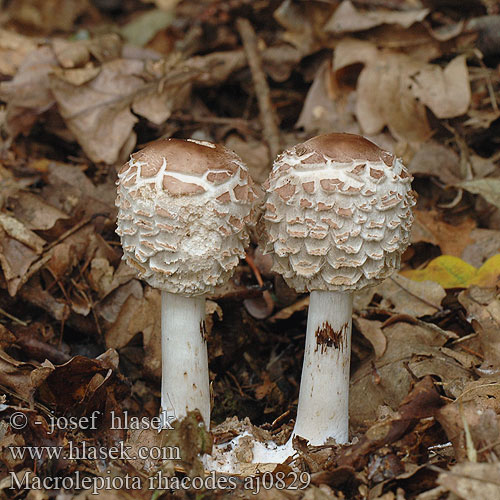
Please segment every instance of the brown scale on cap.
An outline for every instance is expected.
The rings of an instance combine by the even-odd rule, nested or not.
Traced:
[[[283,275],[289,285],[302,292],[316,290],[342,291],[359,289],[379,282],[391,274],[399,265],[401,254],[409,244],[409,232],[413,219],[411,208],[416,202],[410,185],[412,178],[399,159],[362,137],[350,134],[326,134],[311,139],[286,151],[277,158],[266,184],[267,195],[264,216],[266,228],[269,235],[266,251],[274,254],[274,269]],[[293,224],[300,220],[304,222],[300,229]]]
[[[171,139],[161,139],[150,144],[140,151],[132,155],[130,161],[121,168],[118,177],[118,193],[116,204],[119,208],[117,228],[124,250],[124,258],[151,286],[170,292],[191,296],[210,292],[229,278],[249,241],[246,225],[254,221],[254,202],[258,197],[257,192],[244,164],[236,154],[222,146],[202,141]]]

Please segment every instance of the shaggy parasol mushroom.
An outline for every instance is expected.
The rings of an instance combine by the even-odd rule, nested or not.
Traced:
[[[198,409],[208,429],[210,422],[210,401],[207,350],[205,335],[205,295],[229,279],[244,252],[249,240],[245,225],[252,218],[252,205],[257,196],[251,179],[244,164],[236,154],[222,146],[205,141],[170,139],[159,139],[135,154],[119,171],[117,205],[119,209],[117,228],[123,247],[123,259],[151,286],[162,291],[162,379],[161,396],[162,416],[174,415],[176,419],[182,418],[191,410]]]
[[[346,443],[348,439],[348,399],[352,304],[353,292],[382,281],[400,266],[400,255],[408,246],[413,218],[411,208],[415,204],[410,175],[399,159],[361,136],[335,133],[318,136],[288,150],[278,157],[266,185],[267,196],[264,216],[268,237],[266,251],[273,254],[274,270],[282,275],[289,286],[300,292],[310,292],[305,351],[296,422],[293,434],[304,437],[313,445],[323,445],[328,438],[334,438],[337,443]]]

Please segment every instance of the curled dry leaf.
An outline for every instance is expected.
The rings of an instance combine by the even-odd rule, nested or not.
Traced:
[[[500,208],[500,179],[494,178],[485,178],[483,179],[478,179],[460,182],[457,186],[461,187],[466,190],[472,193],[481,195],[487,201],[498,208]]]
[[[421,380],[410,390],[411,384],[407,387],[405,393],[396,406],[398,411],[392,418],[378,422],[369,428],[357,443],[343,448],[337,460],[337,465],[354,467],[359,470],[366,464],[372,452],[377,449],[398,439],[419,419],[435,415],[436,411],[443,405],[431,377],[426,377]],[[365,393],[365,403],[369,400],[369,393]],[[351,419],[354,414],[350,411]]]
[[[0,349],[0,384],[8,388],[25,400],[31,400],[35,391],[38,387],[50,374],[54,369],[53,365],[47,361],[38,367],[29,363],[19,362]]]
[[[338,132],[359,133],[360,129],[355,119],[354,112],[355,114],[354,103],[355,95],[350,92],[346,98],[336,98],[338,93],[332,87],[332,79],[331,62],[327,61],[318,69],[313,82],[308,92],[302,109],[295,127],[303,127],[306,132],[311,133],[321,133]]]
[[[409,28],[414,23],[423,21],[429,13],[429,9],[421,9],[397,11],[391,10],[371,10],[361,11],[356,8],[350,0],[344,0],[339,6],[324,27],[325,31],[333,33],[338,35],[346,33],[364,31],[383,24],[397,24],[405,28]]]

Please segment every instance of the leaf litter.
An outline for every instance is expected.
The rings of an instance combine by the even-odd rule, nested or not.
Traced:
[[[107,479],[131,476],[142,478],[142,489],[100,490],[101,498],[222,498],[385,499],[497,498],[500,430],[499,373],[500,184],[498,133],[500,79],[498,75],[497,10],[494,1],[472,0],[459,7],[437,2],[348,0],[329,2],[263,1],[200,2],[161,0],[155,2],[98,0],[92,2],[22,0],[6,3],[0,31],[0,124],[2,147],[0,164],[0,498],[9,498],[10,472],[21,478],[27,471],[42,477],[80,474]],[[293,426],[299,388],[308,297],[298,295],[271,272],[254,233],[248,262],[242,261],[233,279],[207,302],[207,330],[213,402],[211,433],[199,426],[199,415],[192,414],[172,431],[112,429],[112,416],[156,416],[159,410],[160,344],[160,297],[120,261],[121,251],[115,233],[114,183],[117,169],[132,151],[159,137],[193,137],[221,142],[240,153],[258,184],[269,172],[274,141],[286,148],[315,134],[333,131],[359,133],[401,156],[412,172],[419,199],[411,247],[405,252],[401,273],[355,296],[350,398],[351,444],[313,447],[297,439],[293,470],[310,474],[311,484],[303,490],[246,491],[242,477],[236,479],[236,492],[222,489],[188,490],[148,489],[143,485],[159,471],[170,479],[205,474],[197,456],[248,427],[257,435],[285,442]],[[109,447],[122,442],[135,450],[142,445],[180,450],[180,460],[61,459],[14,457],[8,446],[69,446],[70,442]],[[262,68],[250,67],[236,24],[238,17],[251,21]],[[99,416],[95,430],[60,428],[49,434],[51,417],[90,417],[96,411]],[[262,71],[270,100],[263,104],[251,79],[254,71]],[[279,123],[278,138],[263,134],[265,120]],[[17,412],[27,418],[25,429],[13,429],[10,417]],[[32,489],[27,498],[49,498],[53,491]],[[69,491],[67,498],[96,498],[87,491]],[[269,472],[291,472],[290,463]]]

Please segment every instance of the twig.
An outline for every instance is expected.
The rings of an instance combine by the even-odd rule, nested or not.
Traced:
[[[241,37],[245,52],[251,72],[260,111],[260,119],[267,144],[268,143],[271,156],[273,158],[281,151],[280,136],[277,117],[271,100],[270,91],[262,65],[261,56],[258,47],[257,38],[254,29],[248,20],[240,18],[237,21],[237,27]]]
[[[0,308],[0,315],[2,315],[6,317],[14,322],[19,324],[23,326],[28,326],[28,323],[17,318],[6,311],[4,309]]]

